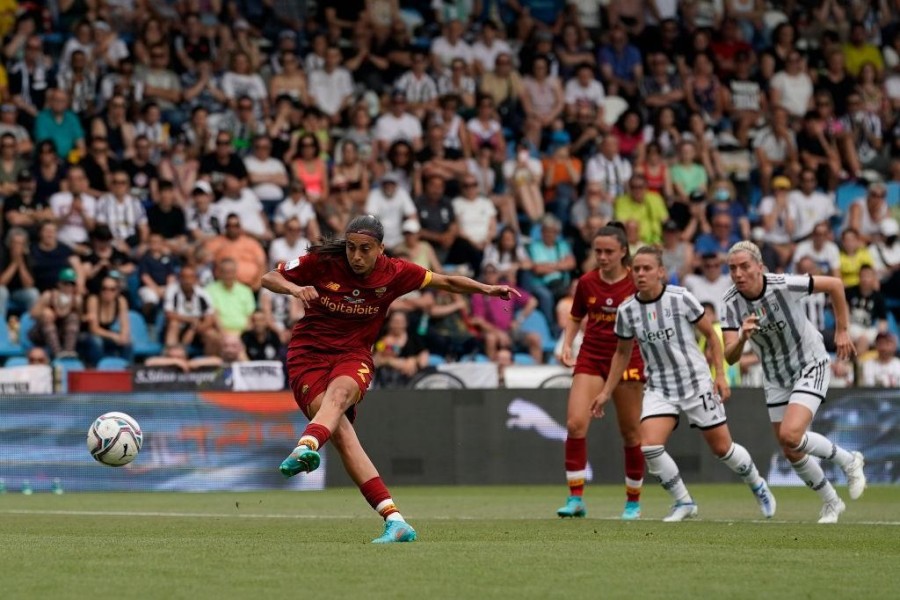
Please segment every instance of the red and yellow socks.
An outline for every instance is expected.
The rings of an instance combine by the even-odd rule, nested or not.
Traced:
[[[331,431],[326,427],[317,423],[309,423],[306,427],[298,442],[298,446],[306,446],[312,450],[317,451],[327,442],[331,435]]]
[[[398,521],[405,521],[393,501],[388,490],[380,477],[375,477],[360,485],[360,490],[363,495],[372,508],[382,516],[387,521],[397,520]]]
[[[629,502],[639,502],[642,487],[645,464],[644,456],[640,446],[624,447],[626,495]]]
[[[586,478],[587,453],[586,444],[586,438],[574,438],[568,437],[565,442],[565,462],[566,476],[570,492],[569,496],[575,496],[582,497]]]

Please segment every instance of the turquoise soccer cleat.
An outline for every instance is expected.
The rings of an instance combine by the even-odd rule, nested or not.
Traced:
[[[382,535],[372,540],[373,544],[383,544],[405,542],[412,542],[417,540],[417,534],[413,527],[404,521],[390,521],[385,521],[384,530]]]
[[[566,501],[566,505],[557,510],[557,515],[564,518],[569,517],[576,518],[585,517],[587,512],[585,504],[582,497],[578,496],[569,496]]]
[[[298,446],[281,464],[279,469],[283,476],[288,478],[302,472],[311,472],[315,470],[319,467],[321,460],[319,453],[306,446]]]
[[[622,520],[638,520],[641,516],[641,509],[639,501],[627,501],[621,517]]]

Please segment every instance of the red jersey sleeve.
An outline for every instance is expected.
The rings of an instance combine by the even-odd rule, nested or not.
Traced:
[[[431,282],[432,276],[432,272],[418,265],[408,261],[400,259],[395,259],[396,271],[395,277],[391,284],[396,290],[397,295],[401,296],[412,291],[420,289],[426,286]]]
[[[583,279],[578,281],[575,291],[572,304],[570,311],[570,315],[573,320],[580,321],[587,313],[587,307],[585,287]]]
[[[296,258],[290,261],[278,263],[276,270],[289,281],[298,285],[312,285],[316,278],[317,272],[322,270],[319,265],[318,255],[314,254],[309,254]]]

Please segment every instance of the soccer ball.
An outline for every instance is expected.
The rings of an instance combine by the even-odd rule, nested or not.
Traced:
[[[117,467],[133,462],[141,448],[143,439],[142,431],[137,421],[127,414],[119,412],[108,412],[98,417],[91,426],[87,435],[87,446],[94,459],[106,465]]]

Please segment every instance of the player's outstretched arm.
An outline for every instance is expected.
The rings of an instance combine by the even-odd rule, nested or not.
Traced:
[[[424,287],[439,289],[454,293],[471,294],[481,294],[499,297],[505,300],[509,300],[513,295],[518,296],[522,296],[514,287],[506,285],[488,285],[460,275],[447,275],[436,273],[432,273],[431,281]]]
[[[838,357],[843,360],[850,359],[855,353],[855,347],[849,335],[849,308],[846,298],[844,285],[841,279],[828,276],[812,276],[813,284],[812,289],[813,293],[827,293],[831,301],[835,318],[835,343]]]
[[[261,286],[275,293],[289,295],[299,298],[303,302],[305,307],[309,307],[309,302],[318,298],[318,293],[314,287],[310,286],[300,286],[289,281],[277,270],[272,270],[265,274],[261,280]]]

